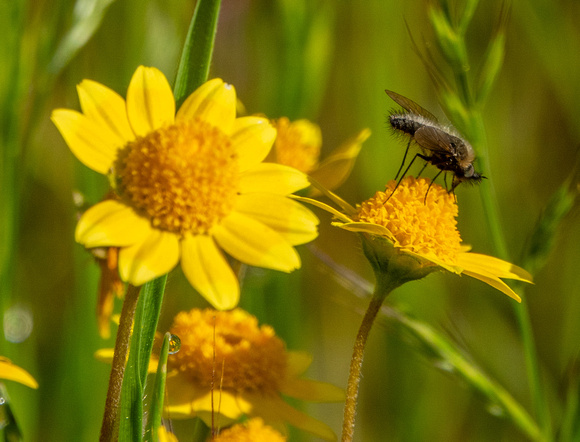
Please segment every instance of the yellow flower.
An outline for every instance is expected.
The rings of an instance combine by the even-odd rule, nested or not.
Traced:
[[[15,365],[8,359],[4,357],[0,356],[0,378],[3,379],[19,382],[20,383],[31,388],[37,389],[38,385],[37,381],[25,370]]]
[[[393,194],[397,182],[391,180],[384,192],[377,192],[373,197],[354,208],[337,196],[328,191],[324,191],[345,213],[339,211],[319,201],[296,197],[331,212],[339,220],[332,224],[346,230],[363,233],[365,252],[376,271],[385,270],[388,266],[397,268],[398,276],[401,281],[421,278],[434,271],[443,269],[456,274],[464,274],[482,281],[520,302],[520,297],[501,279],[512,279],[528,282],[532,282],[532,276],[523,269],[510,263],[494,257],[470,252],[470,247],[462,245],[460,234],[456,227],[458,210],[454,195],[450,194],[442,187],[423,178],[405,177]]]
[[[244,424],[238,424],[222,431],[215,437],[210,440],[215,442],[283,442],[288,439],[272,428],[264,424],[263,420],[259,418],[255,418],[248,421]]]
[[[258,326],[257,319],[240,309],[226,312],[196,309],[176,315],[170,331],[181,338],[180,351],[170,357],[168,365],[167,387],[167,415],[173,419],[199,417],[210,427],[213,413],[216,424],[220,426],[230,425],[244,415],[261,418],[269,425],[284,433],[286,422],[327,440],[334,440],[335,436],[331,429],[323,423],[295,409],[283,400],[282,395],[300,399],[320,402],[342,401],[344,397],[343,391],[329,384],[299,378],[311,364],[311,357],[303,353],[287,351],[284,343],[269,326]]]
[[[176,436],[165,428],[162,424],[158,429],[157,432],[157,436],[158,442],[178,442],[178,440]]]
[[[322,136],[319,126],[305,119],[298,120],[291,122],[285,116],[273,122],[277,130],[277,135],[274,147],[269,155],[268,160],[293,167],[309,175],[322,185],[328,189],[334,189],[340,186],[349,176],[359,153],[362,147],[362,143],[370,136],[370,130],[365,129],[333,151],[327,158],[320,162],[320,157],[322,142]],[[316,189],[312,189],[316,195]]]
[[[209,80],[188,97],[176,114],[174,97],[165,76],[158,69],[140,66],[132,77],[125,100],[112,90],[96,82],[85,80],[78,85],[78,92],[83,113],[66,109],[56,109],[51,117],[76,157],[88,167],[108,177],[119,198],[102,201],[85,212],[77,225],[75,240],[88,248],[107,246],[119,247],[119,272],[122,280],[138,286],[172,270],[179,261],[188,280],[215,308],[226,309],[236,306],[239,298],[239,283],[221,249],[234,258],[246,264],[289,272],[300,266],[300,258],[293,246],[310,241],[316,237],[318,220],[309,210],[286,196],[309,185],[306,176],[293,168],[262,162],[271,148],[277,132],[266,119],[257,117],[236,118],[236,94],[233,87],[218,79]]]

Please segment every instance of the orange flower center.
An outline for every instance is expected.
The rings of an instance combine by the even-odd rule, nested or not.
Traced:
[[[238,424],[222,431],[214,438],[214,442],[283,442],[288,439],[271,427],[264,424],[263,420],[259,418],[253,418],[243,424]]]
[[[396,183],[393,179],[388,184],[385,192],[377,192],[374,197],[362,203],[358,208],[357,221],[379,224],[387,228],[390,233],[389,237],[396,247],[427,257],[435,257],[449,264],[455,264],[457,254],[460,250],[461,238],[456,226],[457,222],[458,209],[454,195],[450,194],[441,186],[433,183],[429,189],[430,181],[423,178],[406,177],[401,182],[397,190],[393,193]]]
[[[156,130],[129,143],[118,158],[116,172],[120,194],[140,213],[150,219],[153,227],[179,234],[190,232],[197,234],[204,234],[232,210],[237,192],[239,177],[235,151],[230,138],[219,129],[199,119],[177,121],[171,125]]]
[[[275,143],[275,147],[272,151],[276,156],[270,159],[280,164],[291,166],[304,173],[308,173],[317,167],[321,148],[322,140],[320,128],[307,120],[298,120],[291,123],[287,118],[283,117],[274,122],[277,132],[277,137]]]
[[[279,392],[279,386],[285,377],[287,364],[287,356],[284,344],[275,334],[274,330],[268,326],[258,327],[256,318],[239,309],[226,312],[220,312],[209,309],[203,310],[194,309],[188,312],[181,312],[175,317],[171,332],[181,338],[181,350],[171,357],[170,366],[177,369],[202,387],[210,388],[213,378],[216,386],[222,384],[222,388],[241,392],[248,391],[266,394],[274,394]]]

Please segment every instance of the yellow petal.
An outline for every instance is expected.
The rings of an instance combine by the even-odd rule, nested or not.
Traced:
[[[177,119],[192,119],[198,117],[218,128],[227,134],[230,134],[236,115],[236,97],[235,88],[231,85],[224,83],[220,78],[215,78],[203,84],[186,99],[180,108],[177,114]]]
[[[289,197],[296,200],[301,201],[314,206],[322,209],[332,214],[336,218],[340,220],[345,223],[351,223],[352,221],[348,216],[334,208],[320,201],[310,198],[302,197],[295,195],[289,195]],[[342,226],[342,224],[337,223],[334,225]]]
[[[339,223],[337,222],[332,224],[334,225],[348,231],[360,233],[365,233],[384,237],[394,243],[393,234],[384,226],[377,224],[370,223],[366,222],[353,222]]]
[[[233,126],[231,137],[237,151],[240,171],[244,171],[251,167],[261,163],[266,157],[270,151],[276,136],[276,130],[267,119],[251,116],[236,119]]]
[[[482,270],[499,278],[514,279],[532,283],[533,277],[527,271],[513,264],[495,257],[482,254],[472,253],[462,253],[458,255],[458,265],[475,272]]]
[[[236,201],[236,211],[241,213],[261,222],[277,232],[285,238],[290,244],[295,245],[302,244],[311,241],[317,237],[317,226],[319,222],[318,218],[307,208],[303,205],[284,196],[274,194],[262,193],[252,193],[254,194],[240,195]]]
[[[284,381],[280,386],[280,392],[285,395],[297,399],[315,402],[340,402],[345,400],[345,392],[341,389],[331,384],[317,381],[296,378],[292,378]]]
[[[104,349],[99,349],[94,353],[94,357],[101,362],[110,363],[112,362],[114,355],[114,349],[110,348],[102,348]]]
[[[155,68],[139,66],[133,76],[130,83],[127,93],[127,108],[128,118],[134,133],[140,136],[144,136],[150,132],[159,128],[165,125],[173,124],[175,115],[175,103],[172,91],[167,80],[162,72]]]
[[[111,200],[105,200],[88,209],[81,217],[76,227],[75,238],[77,242],[88,248],[104,246],[116,246],[120,247],[127,246],[143,241],[151,230],[149,221],[144,218],[137,215],[132,208],[117,201]]]
[[[283,428],[286,422],[293,426],[309,432],[323,439],[332,441],[336,440],[336,436],[332,430],[325,424],[295,409],[278,396],[262,396],[255,394],[243,394],[253,406],[251,412],[251,416],[259,416],[264,420],[266,424],[273,426],[275,428]]]
[[[331,191],[327,189],[310,176],[309,180],[312,186],[316,188],[322,194],[327,197],[342,209],[346,215],[352,217],[356,215],[358,211],[354,207],[337,195]]]
[[[158,230],[150,230],[150,233],[144,241],[128,247],[122,248],[119,253],[119,271],[121,279],[136,286],[143,284],[167,273],[173,269],[179,260],[179,241],[176,234]]]
[[[212,238],[206,235],[188,235],[181,241],[181,264],[185,275],[195,289],[218,310],[226,310],[234,308],[238,304],[240,291],[238,281],[230,266]]]
[[[369,137],[371,133],[369,129],[365,129],[355,137],[349,140],[340,147],[331,153],[320,165],[317,169],[310,173],[311,177],[313,178],[323,186],[328,189],[332,190],[338,187],[347,179],[351,172],[355,162],[362,147],[362,143]],[[318,189],[312,188],[311,196],[313,196],[321,193]]]
[[[462,273],[484,282],[494,288],[500,291],[519,302],[521,302],[520,296],[515,293],[510,287],[498,278],[493,275],[480,271],[475,272],[465,269]]]
[[[207,388],[202,388],[190,379],[182,374],[166,378],[167,398],[165,410],[166,415],[174,419],[185,419],[200,416],[209,416],[211,426],[211,391]],[[217,389],[213,391],[214,397],[214,404],[213,409],[217,412],[217,405],[219,400],[221,403],[219,409],[220,415],[220,419],[234,420],[241,416],[242,412],[239,407],[235,397],[227,391],[220,391]]]
[[[19,382],[20,383],[31,388],[37,389],[38,385],[37,381],[25,370],[19,367],[6,358],[0,356],[0,378],[3,379]]]
[[[272,163],[261,163],[240,174],[240,193],[267,192],[282,195],[286,195],[309,186],[307,176],[301,172],[291,167]]]
[[[162,425],[160,425],[157,429],[157,438],[158,442],[178,442],[178,440],[176,436]]]
[[[303,374],[308,369],[312,362],[312,355],[306,352],[298,351],[287,351],[287,372],[286,376],[289,378],[297,377]]]
[[[90,80],[83,80],[77,87],[82,110],[85,115],[104,129],[110,131],[112,137],[115,137],[118,145],[122,146],[135,138],[128,120],[125,100],[116,92],[101,84]]]
[[[58,129],[72,152],[84,165],[97,172],[103,174],[107,174],[111,168],[117,156],[117,153],[122,144],[118,144],[118,138],[111,136],[110,131],[103,131],[101,126],[81,113],[72,110],[64,109],[57,109],[52,112],[51,119]]]
[[[198,398],[192,402],[192,409],[196,412],[196,416],[202,419],[207,425],[211,427],[212,419],[214,423],[217,419],[221,424],[225,426],[229,425],[241,415],[241,412],[237,398],[232,393],[223,390],[215,389],[213,393],[213,404],[212,401],[212,394],[209,390],[205,395]]]
[[[292,246],[279,234],[265,225],[245,215],[233,212],[224,219],[221,224],[215,227],[212,233],[220,246],[229,254],[241,262],[251,265],[289,272],[300,267],[300,258]]]

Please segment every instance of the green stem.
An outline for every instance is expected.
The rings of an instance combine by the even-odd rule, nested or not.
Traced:
[[[522,297],[522,304],[512,303],[522,339],[526,368],[531,395],[535,418],[538,419],[540,427],[546,440],[551,439],[551,426],[549,409],[542,384],[538,358],[526,299]],[[501,225],[497,197],[492,177],[488,175],[488,180],[480,189],[480,194],[484,211],[490,231],[494,252],[500,259],[509,260],[505,237]],[[483,164],[484,170],[491,171],[482,117],[480,112],[474,112],[476,133],[473,139],[477,140],[478,154]]]
[[[357,403],[361,374],[362,365],[366,343],[372,326],[385,298],[392,290],[400,285],[400,282],[393,279],[386,274],[381,275],[377,271],[377,285],[356,337],[351,360],[348,382],[346,392],[342,431],[342,442],[349,442],[353,440]]]
[[[140,287],[129,285],[125,297],[121,313],[119,326],[117,334],[106,402],[100,437],[100,442],[108,442],[114,439],[115,430],[119,408],[124,374],[130,340],[132,326],[140,290]]]

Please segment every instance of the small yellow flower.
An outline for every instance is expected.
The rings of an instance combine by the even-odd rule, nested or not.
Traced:
[[[222,431],[215,437],[210,440],[218,442],[283,442],[287,440],[287,438],[272,428],[264,424],[263,420],[259,418],[254,418],[243,424],[238,424]]]
[[[319,183],[328,189],[334,189],[340,186],[349,176],[364,142],[370,135],[370,130],[364,129],[355,136],[344,143],[320,163],[320,157],[322,142],[322,136],[319,126],[305,119],[298,120],[291,122],[285,116],[273,122],[277,130],[277,137],[268,159],[277,163],[293,167],[309,175]]]
[[[158,69],[140,66],[132,77],[125,100],[111,89],[86,79],[77,86],[83,113],[66,109],[56,109],[51,118],[76,157],[91,169],[108,176],[118,198],[102,201],[85,212],[78,223],[75,238],[87,248],[119,246],[119,272],[123,281],[138,286],[172,270],[179,261],[188,280],[215,308],[226,309],[236,306],[239,298],[239,283],[223,252],[246,264],[289,272],[300,266],[300,259],[293,246],[310,241],[317,236],[317,218],[307,209],[286,196],[309,185],[305,175],[295,169],[276,164],[262,163],[274,141],[277,132],[266,119],[257,117],[236,118],[236,94],[233,87],[218,79],[209,80],[188,97],[176,114],[174,97],[165,76]]]
[[[423,178],[405,177],[393,194],[397,182],[391,180],[384,192],[377,192],[374,197],[358,205],[356,209],[329,191],[324,191],[345,213],[339,211],[319,201],[296,197],[331,212],[339,220],[333,224],[343,229],[364,234],[365,251],[376,271],[389,266],[404,270],[398,274],[402,282],[423,277],[432,272],[443,269],[456,274],[464,274],[482,281],[520,302],[520,298],[501,278],[532,282],[532,276],[523,269],[510,263],[494,257],[470,252],[470,247],[462,244],[456,221],[458,210],[454,195],[450,194],[442,187]]]
[[[167,390],[167,414],[173,419],[199,417],[211,426],[213,412],[215,422],[222,426],[230,425],[244,415],[262,418],[267,424],[284,433],[286,423],[310,432],[326,440],[334,440],[335,436],[331,429],[323,423],[295,409],[285,402],[281,395],[318,402],[342,401],[344,397],[342,390],[329,384],[299,378],[311,364],[311,357],[303,353],[287,351],[284,342],[277,337],[270,326],[258,326],[256,318],[239,309],[226,312],[196,309],[176,315],[170,331],[181,338],[181,350],[170,357],[168,365]]]
[[[178,442],[178,440],[176,436],[165,428],[162,424],[158,429],[157,432],[157,436],[158,442]]]
[[[38,385],[37,381],[25,370],[15,365],[8,359],[4,357],[0,356],[0,379],[4,379],[18,382],[22,384],[31,388],[37,389]]]

